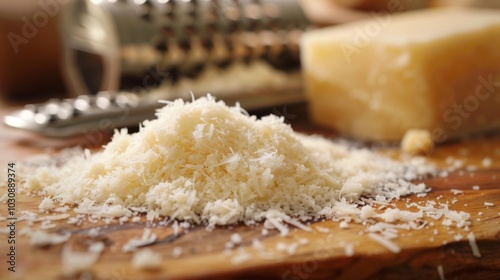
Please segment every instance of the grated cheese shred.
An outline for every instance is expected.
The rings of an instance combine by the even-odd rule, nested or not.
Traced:
[[[470,232],[467,237],[468,237],[469,244],[471,248],[472,252],[475,257],[480,258],[481,256],[478,245],[477,245],[474,233],[472,232]]]
[[[157,253],[150,249],[146,248],[147,249],[142,249],[134,253],[134,255],[132,261],[132,266],[139,269],[146,270],[156,270],[160,268],[163,260],[163,258],[161,254]]]
[[[64,271],[67,276],[71,275],[88,270],[92,265],[96,263],[105,247],[103,242],[97,242],[89,246],[88,251],[84,252],[79,252],[73,251],[69,244],[65,244],[62,250],[61,257]]]
[[[390,251],[394,253],[399,253],[401,250],[399,246],[393,242],[382,236],[378,234],[374,233],[369,233],[368,235],[371,239],[375,241]]]

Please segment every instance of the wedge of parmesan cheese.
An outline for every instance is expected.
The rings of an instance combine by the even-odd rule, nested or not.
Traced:
[[[499,129],[500,125],[500,40],[500,11],[475,9],[445,8],[399,14],[379,14],[368,20],[311,31],[302,37],[302,59],[305,75],[307,93],[312,119],[318,124],[335,129],[344,134],[364,139],[400,141],[407,130],[414,129],[424,129],[430,131],[434,141],[439,143],[461,135]]]

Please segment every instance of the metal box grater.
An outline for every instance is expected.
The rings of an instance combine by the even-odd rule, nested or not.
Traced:
[[[114,127],[135,125],[143,120],[154,117],[155,110],[161,106],[148,92],[164,83],[175,83],[185,77],[194,79],[208,67],[224,69],[235,63],[249,64],[255,61],[263,61],[282,72],[297,72],[300,67],[299,39],[302,32],[308,28],[309,24],[298,3],[292,0],[104,0],[76,0],[68,2],[62,14],[61,26],[64,54],[64,71],[66,84],[74,98],[60,100],[52,99],[42,104],[32,104],[5,117],[4,122],[10,126],[29,130],[54,137],[63,137],[77,134],[87,129],[96,129],[100,120],[105,119],[111,120]],[[244,89],[220,97],[229,103],[240,102],[244,108],[251,109],[303,100],[300,86],[292,85],[261,89],[257,92],[249,92]],[[168,96],[186,96],[186,93],[172,93]],[[211,93],[218,98],[218,92]]]

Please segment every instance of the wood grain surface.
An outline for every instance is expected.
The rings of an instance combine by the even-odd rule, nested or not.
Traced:
[[[139,222],[119,223],[87,222],[80,226],[68,225],[65,220],[54,222],[57,226],[49,231],[57,233],[72,233],[69,243],[76,250],[86,250],[90,241],[101,240],[106,244],[104,252],[89,272],[76,276],[65,276],[62,265],[61,254],[63,244],[42,248],[35,248],[29,244],[29,237],[20,235],[21,229],[28,226],[28,222],[20,221],[17,225],[17,270],[14,274],[7,270],[6,258],[7,244],[6,235],[0,233],[0,279],[216,279],[432,279],[439,279],[438,267],[442,267],[445,279],[500,279],[500,136],[490,136],[441,145],[427,159],[443,167],[450,156],[464,161],[463,169],[453,172],[446,178],[429,178],[424,181],[432,190],[427,197],[409,196],[397,202],[398,208],[405,209],[406,203],[430,200],[449,203],[450,209],[466,211],[471,214],[471,231],[475,234],[481,257],[474,257],[465,232],[457,229],[448,229],[435,220],[436,226],[419,230],[400,231],[400,236],[393,241],[403,249],[399,254],[392,253],[368,237],[359,233],[365,230],[365,226],[352,224],[348,229],[341,229],[338,223],[331,221],[320,221],[311,225],[313,231],[292,230],[290,236],[282,237],[274,230],[264,237],[261,233],[262,225],[223,227],[208,232],[204,227],[193,227],[174,236],[172,226],[165,227],[148,225],[143,216]],[[38,153],[54,152],[61,148],[77,144],[101,144],[109,139],[109,134],[99,134],[92,140],[88,137],[60,140],[40,138],[30,134],[2,127],[0,131],[0,149],[2,153],[2,173],[8,161],[19,161]],[[158,237],[157,241],[147,247],[162,255],[164,260],[159,271],[140,271],[131,266],[132,253],[122,253],[121,248],[131,237],[141,237],[145,227],[150,227]],[[308,124],[304,108],[294,107],[286,111],[295,130],[332,135]],[[18,194],[17,211],[27,210],[37,212],[41,198]],[[299,246],[293,255],[276,249],[278,243],[291,244],[306,238],[308,243]],[[239,233],[243,242],[230,251],[224,247],[233,233]],[[260,240],[269,254],[263,254],[251,246],[253,238]],[[347,257],[344,248],[345,243],[354,244],[354,256]],[[398,153],[397,147],[388,147],[382,152],[394,155]],[[492,165],[484,168],[481,163],[486,156],[492,159]],[[182,248],[182,255],[176,259],[172,254],[175,247]],[[99,235],[91,238],[88,234],[92,228],[99,228]],[[238,256],[248,254],[243,263],[235,264]],[[6,205],[1,203],[0,215],[6,217]],[[454,194],[450,189],[463,190],[461,194]],[[485,202],[495,203],[493,207],[485,207]],[[0,188],[0,197],[6,192],[6,188]],[[479,185],[481,190],[472,190],[473,185]],[[36,229],[41,223],[34,223],[31,228]],[[454,240],[457,233],[463,236]]]

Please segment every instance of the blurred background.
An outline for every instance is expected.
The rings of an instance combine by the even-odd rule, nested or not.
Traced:
[[[62,31],[65,27],[62,17],[64,8],[79,0],[26,0],[20,1],[0,0],[0,34],[3,38],[0,42],[0,95],[4,103],[8,101],[34,102],[44,100],[51,97],[63,97],[68,95],[74,82],[67,77],[67,64],[64,68],[64,49],[68,48],[68,44],[63,44]],[[320,26],[339,24],[368,17],[375,12],[387,11],[392,12],[402,12],[410,10],[455,5],[474,6],[496,8],[500,7],[500,1],[494,0],[315,0],[309,1],[303,0],[298,3],[308,19],[313,25]],[[135,4],[150,8],[149,1],[141,0],[134,0]],[[117,0],[94,0],[90,2],[117,2]],[[167,5],[168,0],[153,0]],[[91,74],[102,75],[102,73],[94,73],[96,69],[90,69]],[[122,31],[121,37],[126,36],[127,28]],[[83,58],[84,62],[90,60],[91,56]],[[101,34],[105,37],[113,34]]]

